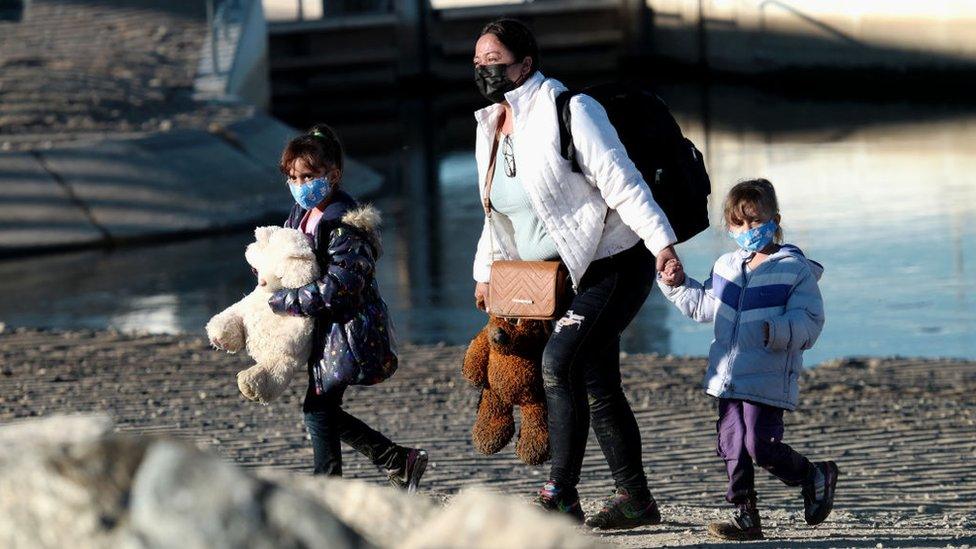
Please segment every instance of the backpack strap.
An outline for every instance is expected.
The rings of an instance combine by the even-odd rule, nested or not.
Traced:
[[[560,143],[560,152],[562,157],[571,163],[572,171],[576,173],[583,173],[576,158],[576,154],[571,131],[571,112],[569,106],[570,100],[581,92],[569,91],[565,91],[556,96],[555,102],[559,127]]]

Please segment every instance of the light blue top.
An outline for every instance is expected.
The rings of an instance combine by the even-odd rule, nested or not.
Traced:
[[[798,377],[802,369],[802,353],[816,342],[825,321],[823,303],[817,282],[824,270],[821,265],[805,257],[798,247],[786,244],[750,272],[746,266],[753,254],[739,250],[728,253],[718,259],[709,278],[701,283],[687,276],[682,286],[668,287],[658,280],[664,295],[686,315],[698,321],[714,323],[714,337],[709,354],[709,363],[704,382],[706,392],[714,397],[747,400],[794,411],[798,402]],[[768,340],[765,339],[764,326],[768,329]]]
[[[519,180],[516,163],[516,175],[510,178],[506,173],[503,143],[499,143],[495,161],[495,168],[491,190],[491,204],[494,210],[508,218],[513,226],[517,251],[521,260],[529,261],[552,260],[560,258],[555,244],[542,222],[533,209],[530,199]]]

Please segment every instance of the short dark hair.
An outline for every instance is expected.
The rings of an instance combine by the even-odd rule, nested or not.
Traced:
[[[326,124],[316,124],[304,134],[294,138],[288,143],[282,153],[278,168],[284,175],[289,175],[289,171],[296,160],[302,159],[309,168],[317,172],[326,170],[331,167],[343,170],[343,147],[335,131]]]
[[[510,18],[502,18],[491,21],[483,27],[479,37],[488,34],[492,34],[513,54],[517,61],[522,61],[527,57],[532,57],[532,64],[529,76],[538,71],[541,65],[539,50],[535,37],[531,29],[524,22]]]

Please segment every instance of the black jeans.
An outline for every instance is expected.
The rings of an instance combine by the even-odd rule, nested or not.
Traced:
[[[321,474],[333,476],[342,476],[340,441],[349,445],[369,459],[377,467],[389,474],[399,473],[405,465],[406,449],[395,444],[382,434],[373,429],[341,408],[342,396],[345,390],[345,386],[340,386],[325,395],[320,399],[316,410],[304,412],[304,421],[310,437],[313,450],[314,464],[313,474]]]
[[[591,422],[616,484],[634,495],[650,497],[642,464],[640,435],[636,420],[621,387],[619,356],[620,334],[634,318],[648,296],[656,276],[654,256],[640,243],[631,249],[592,263],[581,280],[565,315],[558,321],[543,354],[542,367],[548,414],[552,460],[550,478],[562,486],[575,487],[578,482]]]

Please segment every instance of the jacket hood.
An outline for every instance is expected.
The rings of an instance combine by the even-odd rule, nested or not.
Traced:
[[[789,257],[793,257],[806,263],[817,281],[819,281],[824,271],[824,267],[819,263],[806,257],[800,248],[791,244],[783,244],[778,251],[770,256],[769,260],[777,261]],[[752,257],[753,253],[745,251],[740,248],[737,252],[739,258],[744,261]]]
[[[365,204],[346,211],[341,218],[342,223],[360,230],[376,251],[377,259],[382,253],[382,244],[379,229],[381,222],[381,215],[377,209],[370,204]]]

